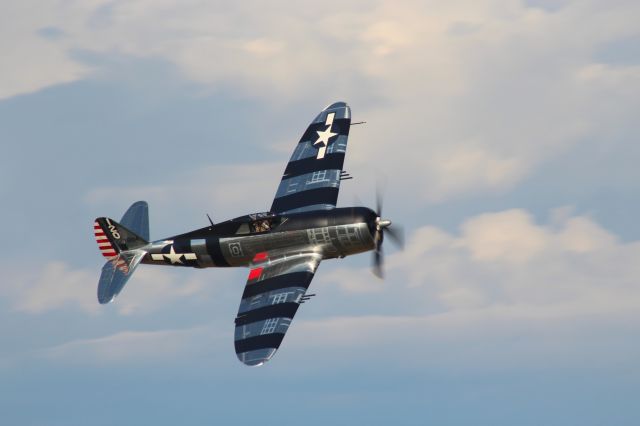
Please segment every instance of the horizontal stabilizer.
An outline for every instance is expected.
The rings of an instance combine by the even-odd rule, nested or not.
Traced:
[[[147,252],[143,250],[132,250],[130,251],[122,252],[116,257],[106,262],[102,269],[97,292],[99,304],[105,304],[111,302],[121,291],[136,268]]]

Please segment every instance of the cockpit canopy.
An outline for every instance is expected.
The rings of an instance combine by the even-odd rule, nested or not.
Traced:
[[[238,235],[242,235],[266,232],[270,231],[278,226],[282,222],[282,218],[271,212],[259,212],[235,218],[227,222],[238,224],[238,226],[235,232]]]

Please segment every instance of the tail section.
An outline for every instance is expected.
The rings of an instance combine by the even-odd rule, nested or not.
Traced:
[[[109,303],[118,295],[140,262],[147,253],[143,248],[149,244],[149,230],[148,205],[143,200],[135,203],[127,210],[120,223],[106,217],[97,218],[94,223],[94,234],[99,248],[103,256],[108,260],[103,267],[98,286],[98,299],[101,304]]]
[[[148,241],[110,218],[103,217],[95,219],[94,226],[94,234],[100,250],[104,257],[108,259],[113,259],[120,253],[125,251],[137,249],[148,244]]]
[[[144,201],[138,201],[131,205],[120,221],[121,225],[129,229],[140,236],[145,240],[150,241],[148,204]]]
[[[133,250],[131,251],[123,252],[116,257],[106,263],[103,267],[98,286],[97,294],[99,303],[104,304],[111,302],[121,291],[146,253],[144,250]]]
[[[98,245],[98,247],[104,257],[111,259],[116,257],[118,253],[117,248],[112,242],[112,241],[108,236],[103,227],[97,219],[94,223],[94,236]]]

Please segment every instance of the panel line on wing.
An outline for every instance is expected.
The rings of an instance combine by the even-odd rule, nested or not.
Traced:
[[[282,303],[272,304],[255,309],[242,314],[236,318],[235,322],[238,326],[272,318],[281,318],[279,317],[293,318],[300,304],[296,302],[286,302]]]

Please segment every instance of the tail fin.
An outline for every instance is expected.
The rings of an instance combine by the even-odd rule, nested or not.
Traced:
[[[108,259],[113,259],[120,253],[125,251],[137,249],[148,244],[148,241],[110,218],[103,217],[95,219],[94,226],[94,233],[98,246],[104,257]]]
[[[120,221],[122,225],[137,234],[145,240],[150,241],[148,204],[144,201],[138,201],[131,205]]]
[[[109,303],[118,295],[146,253],[144,247],[148,245],[149,233],[148,204],[143,201],[138,201],[129,208],[122,218],[122,224],[118,223],[112,219],[104,217],[97,218],[94,223],[94,234],[100,250],[108,260],[103,267],[98,286],[98,299],[101,304]]]

